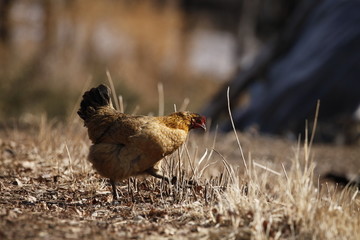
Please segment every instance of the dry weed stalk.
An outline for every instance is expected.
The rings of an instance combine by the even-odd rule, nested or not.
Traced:
[[[247,233],[251,235],[253,239],[282,239],[286,238],[301,239],[359,239],[360,228],[359,203],[355,196],[358,194],[358,190],[349,187],[340,192],[332,187],[325,190],[319,184],[315,185],[314,173],[315,165],[310,156],[316,124],[315,120],[310,142],[308,142],[308,132],[306,128],[305,142],[302,148],[299,139],[295,154],[292,158],[292,167],[287,171],[282,163],[283,174],[260,165],[260,170],[258,165],[249,155],[249,164],[246,170],[247,176],[243,175],[224,160],[228,172],[228,176],[231,180],[224,192],[217,192],[219,201],[215,206],[217,217],[219,224],[231,224],[234,232],[241,236]],[[229,113],[236,135],[236,130],[231,115],[230,106]],[[241,147],[238,136],[236,140],[241,152]],[[316,119],[319,111],[319,102],[316,109]],[[243,179],[248,179],[245,183]],[[240,156],[244,159],[243,154]]]

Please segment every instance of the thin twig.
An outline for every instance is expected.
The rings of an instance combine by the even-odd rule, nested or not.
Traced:
[[[230,171],[233,170],[230,165],[227,161],[225,157],[220,153],[217,150],[213,149],[214,152],[218,154],[221,158],[223,162],[223,164],[225,168],[228,173],[230,178],[231,178],[233,183],[235,183],[235,180],[234,171]]]
[[[230,87],[228,87],[227,92],[228,111],[231,123],[233,128],[237,143],[239,147],[242,158],[247,174],[249,175],[249,171],[247,165],[244,155],[242,147],[239,140],[235,126],[232,115],[231,111],[230,102],[229,91],[230,93]]]
[[[282,168],[285,176],[288,182],[289,182],[289,178],[287,174],[286,170],[283,163],[281,163]]]
[[[158,90],[159,100],[159,113],[158,111],[159,116],[163,116],[164,114],[164,94],[163,85],[160,81],[157,86]]]
[[[317,124],[319,113],[320,104],[320,100],[317,101],[315,116],[313,126],[311,137],[309,145],[309,153],[310,151],[310,150],[312,146],[314,139],[317,126]]]
[[[120,105],[117,97],[115,96],[117,96],[114,85],[111,75],[109,71],[110,70],[106,70],[107,79],[108,79],[112,93],[113,93],[113,96],[115,107],[117,110],[120,110]]]
[[[73,179],[73,175],[72,162],[72,158],[71,156],[66,142],[65,141],[65,146],[69,160],[69,169],[71,178]]]
[[[281,176],[281,175],[280,173],[265,166],[254,161],[253,160],[253,165],[263,169],[267,171],[276,175]]]
[[[123,98],[122,94],[121,96],[120,94],[118,97],[119,107],[119,109],[118,110],[122,113],[126,112],[125,111],[124,103]]]
[[[190,102],[189,98],[185,98],[183,101],[182,105],[181,105],[179,110],[181,111],[185,111],[188,106]]]

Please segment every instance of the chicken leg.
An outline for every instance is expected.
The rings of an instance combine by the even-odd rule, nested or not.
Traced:
[[[113,201],[118,200],[119,198],[118,192],[116,186],[116,182],[114,180],[110,179],[110,181],[112,188],[113,197]]]
[[[148,169],[144,172],[156,178],[161,179],[169,183],[173,183],[175,176],[170,182],[170,179],[169,178],[165,176],[160,174],[158,169],[157,169],[153,167],[152,167]],[[176,183],[176,180],[175,181]]]

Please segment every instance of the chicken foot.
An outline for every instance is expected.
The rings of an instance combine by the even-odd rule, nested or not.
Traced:
[[[144,172],[156,178],[161,179],[167,182],[173,184],[173,185],[177,183],[177,177],[175,176],[171,179],[159,173],[159,170],[158,170],[153,167],[152,167],[148,169]],[[109,179],[110,183],[112,187],[113,200],[116,201],[119,199],[119,195],[116,186],[116,181],[112,179]],[[191,186],[193,186],[197,185],[197,182],[195,181],[190,180],[186,181],[186,183]]]
[[[150,168],[145,171],[145,172],[150,175],[156,178],[162,179],[163,180],[174,185],[177,181],[177,177],[175,176],[173,176],[171,180],[167,177],[163,175],[160,174],[158,170],[153,167]],[[189,180],[185,182],[191,186],[197,185],[196,181]]]
[[[176,177],[173,177],[171,180],[167,177],[159,173],[159,170],[154,168],[155,167],[152,167],[148,169],[144,172],[156,178],[161,179],[167,182],[168,183],[176,184],[175,183],[176,181]]]

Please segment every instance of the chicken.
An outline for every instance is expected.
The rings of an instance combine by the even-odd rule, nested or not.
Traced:
[[[195,113],[185,112],[176,112],[166,116],[152,117],[154,116],[137,116],[125,114],[118,111],[112,107],[109,88],[104,85],[100,85],[84,93],[78,114],[84,121],[84,125],[88,128],[88,135],[92,143],[89,152],[88,159],[93,165],[100,175],[110,179],[114,200],[118,199],[118,195],[116,187],[116,181],[142,174],[147,174],[170,181],[160,173],[157,164],[161,159],[177,150],[185,141],[188,133],[191,129],[198,128],[206,129],[206,118]]]

